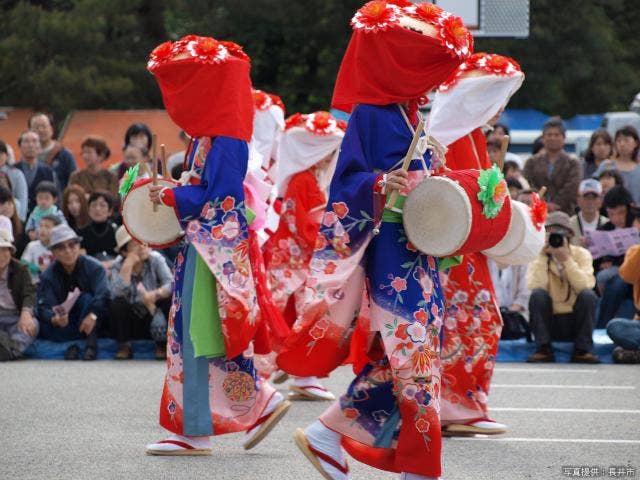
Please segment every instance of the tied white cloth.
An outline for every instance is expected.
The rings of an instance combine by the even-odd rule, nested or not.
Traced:
[[[249,145],[249,160],[248,171],[255,171],[269,167],[270,159],[275,156],[278,141],[285,127],[284,113],[280,107],[273,105],[265,110],[256,110],[254,118],[252,139]],[[270,176],[274,172],[268,172]]]
[[[524,75],[521,71],[509,76],[502,76],[489,74],[460,78],[452,88],[446,91],[438,91],[435,96],[429,116],[427,132],[446,147],[485,124],[498,113],[501,108],[505,107],[511,97],[520,87],[524,79]]]
[[[333,133],[328,135],[316,135],[310,132],[303,127],[293,127],[284,132],[280,140],[277,151],[277,162],[278,166],[276,178],[277,191],[280,196],[285,195],[288,184],[293,176],[312,167],[332,153],[333,157],[329,166],[323,173],[324,178],[320,181],[321,189],[325,189],[329,184],[335,170],[340,147],[344,134],[341,130],[337,130]]]

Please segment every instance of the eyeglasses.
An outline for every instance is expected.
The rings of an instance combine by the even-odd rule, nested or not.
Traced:
[[[53,247],[53,249],[57,251],[72,250],[79,244],[76,240],[72,240],[70,241],[64,242]]]

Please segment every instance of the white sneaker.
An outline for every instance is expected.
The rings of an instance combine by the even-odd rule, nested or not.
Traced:
[[[146,454],[151,455],[176,456],[182,456],[211,455],[212,451],[210,437],[206,436],[184,436],[173,434],[164,440],[146,445]]]
[[[284,416],[292,404],[283,398],[281,393],[274,393],[260,418],[247,430],[243,444],[243,449],[248,450],[254,447],[263,440],[266,436]]]
[[[321,475],[327,480],[349,480],[350,478],[348,465],[340,443],[342,436],[328,428],[318,420],[304,430],[298,428],[294,433],[294,439],[298,447]]]

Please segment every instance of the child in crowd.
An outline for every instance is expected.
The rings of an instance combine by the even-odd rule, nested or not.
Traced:
[[[50,232],[53,228],[61,223],[60,219],[54,215],[46,215],[40,219],[37,233],[39,239],[29,242],[21,258],[22,262],[28,266],[33,284],[38,284],[40,275],[49,265],[53,260],[53,256],[49,247]]]
[[[58,191],[56,186],[53,182],[47,181],[41,181],[36,188],[36,206],[30,214],[25,227],[25,229],[30,241],[37,240],[37,228],[41,219],[45,216],[51,215],[57,217],[61,223],[67,223],[64,215],[59,209],[56,204],[58,196]]]
[[[108,191],[96,191],[91,194],[88,201],[89,215],[90,221],[88,225],[79,231],[82,241],[81,245],[88,255],[93,257],[101,261],[107,270],[110,269],[112,262],[116,255],[115,251],[116,245],[115,233],[118,226],[112,220],[116,200]]]
[[[65,190],[63,194],[62,205],[62,210],[69,226],[77,233],[83,228],[86,227],[90,220],[88,210],[88,204],[85,190],[79,185],[69,185]]]
[[[523,175],[521,167],[514,161],[508,160],[504,162],[503,169],[503,173],[506,180],[511,179],[515,179],[521,184],[522,188],[526,190],[530,189],[530,185]],[[496,163],[494,160],[495,154],[495,150],[493,154],[487,143],[488,152],[492,162]]]

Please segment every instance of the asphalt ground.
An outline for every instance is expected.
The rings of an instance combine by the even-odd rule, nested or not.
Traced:
[[[283,420],[261,444],[248,453],[241,448],[242,433],[214,438],[214,451],[211,457],[152,457],[144,455],[144,444],[163,438],[164,431],[157,425],[157,413],[164,372],[164,363],[149,361],[100,361],[92,363],[31,360],[0,364],[0,480],[11,479],[241,479],[260,480],[299,479],[321,479],[291,441],[293,429],[311,423],[328,405],[323,403],[297,402]],[[599,478],[612,478],[610,467],[624,467],[626,478],[640,478],[640,370],[639,366],[499,363],[496,369],[490,400],[493,418],[509,426],[508,434],[500,436],[445,439],[443,448],[444,480],[525,479],[563,479],[577,476],[565,467],[598,467]],[[378,471],[351,460],[352,479],[394,479],[397,475]],[[351,369],[344,367],[335,372],[325,383],[336,394],[343,392],[352,378]],[[279,388],[286,391],[286,383]]]

